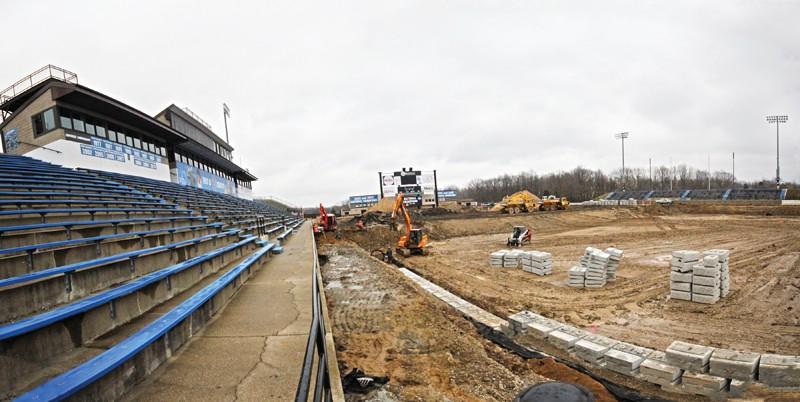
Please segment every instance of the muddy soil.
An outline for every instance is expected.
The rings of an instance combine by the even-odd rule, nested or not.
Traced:
[[[730,208],[732,214],[707,214],[708,207],[689,213],[682,208],[632,208],[598,209],[542,214],[429,221],[425,225],[433,239],[430,256],[406,258],[405,263],[428,279],[501,317],[526,309],[618,339],[657,349],[664,349],[674,340],[767,353],[800,354],[800,218],[784,208],[779,214],[774,212],[775,207],[759,207],[749,214],[742,207]],[[674,249],[730,248],[731,293],[714,306],[668,299],[670,254]],[[493,269],[488,266],[488,253],[503,248],[512,224],[527,224],[535,230],[533,244],[524,248],[553,253],[554,275],[542,277],[511,269]],[[567,286],[567,270],[579,260],[585,246],[604,247],[613,246],[626,250],[616,280],[600,290],[576,289]],[[350,237],[368,250],[388,246],[399,235],[382,227],[363,233],[353,233]]]
[[[471,323],[411,283],[391,266],[370,257],[366,251],[348,241],[336,241],[332,239],[320,241],[320,253],[327,258],[322,270],[338,357],[342,374],[357,366],[369,374],[390,377],[389,385],[368,395],[348,395],[348,400],[457,401],[510,401],[524,386],[554,379],[579,383],[592,391],[599,402],[615,400],[602,385],[587,376],[554,361],[535,361],[522,359],[482,337]],[[548,376],[538,375],[543,370]]]

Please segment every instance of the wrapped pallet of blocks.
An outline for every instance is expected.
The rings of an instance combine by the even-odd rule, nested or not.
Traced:
[[[503,262],[505,254],[506,254],[511,250],[500,250],[490,254],[490,257],[489,262],[491,267],[496,268],[502,268],[503,266]]]
[[[623,250],[618,249],[613,247],[610,247],[603,251],[609,255],[609,259],[606,270],[606,281],[611,282],[616,281],[616,275],[621,259],[623,255]]]
[[[692,301],[692,278],[693,266],[697,264],[701,256],[699,252],[690,250],[679,250],[672,253],[670,280],[670,298],[674,299]]]
[[[523,253],[520,257],[521,266],[523,271],[533,273],[542,276],[552,274],[552,255],[549,253],[538,251],[529,251]]]
[[[568,270],[568,285],[574,287],[581,287],[581,288],[585,286],[585,277],[587,268],[580,266],[574,266]]]
[[[606,285],[607,267],[609,260],[610,254],[598,250],[591,253],[585,276],[585,287],[590,288],[600,288]]]
[[[521,257],[524,252],[520,250],[512,250],[504,255],[503,264],[503,268],[518,268],[520,265],[520,261]]]

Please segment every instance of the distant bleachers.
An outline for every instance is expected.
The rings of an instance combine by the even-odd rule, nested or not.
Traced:
[[[202,308],[218,309],[221,305],[214,305],[217,295],[241,285],[250,269],[266,255],[281,252],[278,244],[259,239],[260,234],[276,241],[283,241],[303,220],[277,212],[262,204],[171,183],[104,172],[76,170],[25,157],[0,154],[0,389],[7,391],[0,398],[6,399],[28,392],[21,399],[48,400],[49,396],[66,397],[99,381],[97,361],[85,359],[97,354],[92,343],[138,320],[152,320],[142,326],[153,329],[144,336],[124,337],[108,351],[126,350],[105,361],[115,367],[127,362],[136,366],[135,353],[155,342],[187,314]],[[46,380],[54,374],[53,367],[73,368],[64,374],[81,378],[68,386]],[[185,301],[160,319],[150,317],[147,312],[172,299]],[[77,356],[83,356],[76,367],[73,361]],[[208,281],[213,284],[200,289]]]
[[[723,189],[707,190],[699,189],[701,190],[691,190],[685,195],[684,199],[703,200],[723,200],[726,194],[727,194],[727,190]]]
[[[777,189],[733,189],[729,195],[729,199],[734,200],[780,200],[782,191]]]
[[[762,200],[780,200],[783,194],[782,190],[772,189],[695,189],[691,190],[666,190],[613,192],[605,200],[622,200],[633,199],[638,200],[667,198],[674,199],[697,200]]]

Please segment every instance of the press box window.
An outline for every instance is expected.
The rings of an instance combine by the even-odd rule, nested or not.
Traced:
[[[33,128],[34,132],[34,136],[38,136],[50,131],[56,128],[55,121],[55,114],[53,109],[49,109],[45,111],[32,117]]]

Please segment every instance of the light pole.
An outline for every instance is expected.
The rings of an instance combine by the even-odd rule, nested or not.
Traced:
[[[776,183],[778,190],[780,187],[780,174],[779,151],[779,124],[787,122],[789,116],[783,115],[773,115],[765,117],[769,124],[775,123],[776,127]]]
[[[622,187],[622,191],[625,191],[625,157],[624,144],[624,140],[629,137],[629,132],[623,132],[621,133],[615,134],[615,139],[621,140],[622,148],[622,170],[621,177]]]
[[[230,144],[229,141],[228,129],[227,122],[227,118],[230,117],[230,110],[226,103],[223,103],[223,112],[224,122],[226,137],[226,143]]]

